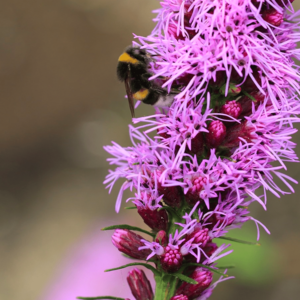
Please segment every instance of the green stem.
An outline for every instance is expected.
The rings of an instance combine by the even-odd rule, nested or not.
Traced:
[[[163,274],[160,276],[155,276],[156,286],[154,300],[168,300],[172,297],[174,296],[176,288],[177,282],[177,278],[173,276],[167,274]]]

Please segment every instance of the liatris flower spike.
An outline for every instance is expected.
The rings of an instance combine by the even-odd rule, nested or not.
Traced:
[[[268,228],[250,215],[249,205],[256,200],[265,210],[269,192],[278,197],[294,191],[291,183],[298,183],[286,174],[286,162],[298,162],[291,137],[297,131],[292,124],[299,121],[300,104],[298,98],[300,73],[293,59],[300,57],[296,44],[300,39],[299,30],[299,12],[294,12],[290,0],[162,0],[160,8],[156,10],[155,27],[148,37],[135,36],[134,49],[144,49],[148,59],[141,72],[142,80],[130,77],[127,88],[133,87],[141,93],[155,88],[173,97],[170,106],[155,109],[154,115],[133,119],[135,126],[129,125],[129,133],[133,146],[124,148],[115,143],[104,148],[112,157],[107,160],[116,167],[110,170],[105,182],[110,192],[118,178],[124,180],[116,202],[116,212],[120,210],[124,191],[128,189],[136,193],[126,201],[131,203],[151,231],[128,225],[111,226],[104,229],[114,229],[113,242],[120,252],[140,260],[114,269],[141,265],[153,271],[157,283],[153,294],[144,273],[135,269],[129,273],[128,280],[135,299],[173,300],[203,300],[209,297],[218,283],[231,278],[218,264],[218,259],[230,253],[228,241],[251,243],[230,238],[226,234],[231,229],[240,227],[247,221],[253,221],[257,228],[257,240],[260,235],[260,226],[269,234]],[[282,190],[275,182],[275,177],[282,181],[286,188]],[[222,275],[216,282],[211,281],[213,272]],[[225,242],[217,247],[216,239],[221,239]],[[138,236],[133,231],[144,233],[147,237]],[[264,192],[259,195],[258,188]]]

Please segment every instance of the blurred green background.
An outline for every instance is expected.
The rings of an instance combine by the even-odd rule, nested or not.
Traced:
[[[60,274],[59,270],[74,249],[79,246],[82,239],[105,224],[121,223],[130,218],[130,224],[142,223],[131,211],[115,215],[114,206],[118,188],[109,196],[102,183],[108,168],[102,147],[113,140],[124,146],[129,145],[127,125],[130,121],[130,112],[124,96],[124,86],[117,81],[115,71],[117,58],[124,48],[131,43],[133,32],[139,35],[148,35],[153,27],[151,11],[159,6],[157,0],[12,0],[0,2],[0,156],[0,299],[42,300]],[[235,264],[237,269],[228,271],[237,278],[219,285],[211,299],[251,299],[262,300],[297,299],[300,294],[300,217],[299,186],[295,186],[296,193],[278,199],[269,194],[267,213],[258,204],[251,207],[252,215],[264,223],[273,235],[262,234],[260,247],[233,244],[234,253],[223,260],[222,265]],[[241,230],[233,231],[229,236],[252,240],[256,239],[256,227],[250,223]],[[289,164],[288,174],[300,180],[300,165]],[[136,114],[140,116],[152,112],[152,107],[140,106]],[[109,241],[109,235],[104,234],[103,243]],[[299,133],[294,138],[294,142],[300,142]],[[99,296],[103,282],[99,282]],[[96,259],[105,260],[104,254]],[[299,1],[294,8],[300,8]]]

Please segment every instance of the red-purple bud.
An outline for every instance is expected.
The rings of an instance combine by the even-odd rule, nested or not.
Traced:
[[[178,249],[175,249],[173,250],[168,246],[164,248],[164,254],[162,255],[160,260],[163,270],[167,272],[175,272],[181,267],[183,258],[182,255]]]
[[[240,86],[236,86],[236,84],[234,83],[230,83],[228,88],[228,92],[227,89],[227,84],[225,84],[221,87],[219,91],[221,95],[231,96],[235,96],[239,94],[241,91],[242,90]]]
[[[203,139],[204,141],[202,132],[199,132],[191,141],[191,150],[190,152],[197,155],[201,155],[203,148],[204,144]]]
[[[264,10],[262,14],[263,19],[270,24],[274,26],[279,26],[282,24],[283,20],[283,14],[279,13],[275,8],[271,7],[271,8]]]
[[[190,205],[194,205],[199,201],[201,200],[199,194],[203,188],[203,185],[207,182],[207,178],[205,177],[199,176],[190,180],[193,186],[189,189],[185,196],[186,202]]]
[[[168,216],[166,211],[164,210],[157,210],[159,209],[152,210],[148,207],[145,207],[137,206],[137,210],[140,215],[144,221],[145,225],[146,224],[152,229],[156,231],[161,230],[166,230],[167,228],[168,220]]]
[[[235,118],[238,118],[242,111],[242,107],[240,103],[233,100],[234,101],[226,101],[226,105],[225,103],[221,108],[221,113],[223,113]]]
[[[224,124],[222,122],[218,120],[214,120],[209,124],[208,129],[209,132],[205,136],[207,144],[210,148],[216,148],[221,145],[226,135],[226,128]]]
[[[193,243],[197,243],[197,244],[201,243],[201,248],[203,248],[205,247],[207,243],[211,242],[211,239],[209,235],[209,229],[207,228],[199,229],[201,228],[197,228],[189,235],[188,235],[187,239],[189,239],[194,238],[194,239]]]
[[[138,250],[138,248],[144,246],[144,242],[141,242],[142,237],[131,231],[126,229],[116,229],[112,237],[112,242],[116,248],[120,251],[133,258],[146,260],[147,256],[151,253],[151,250],[147,249],[142,250]]]
[[[208,288],[212,281],[213,277],[212,272],[203,268],[198,267],[195,270],[191,275],[190,277],[198,282],[198,284],[192,284],[184,282],[181,285],[176,291],[176,295],[178,295],[182,294],[187,296],[188,298],[193,299],[199,297],[204,290]]]
[[[180,294],[180,295],[173,296],[173,297],[169,299],[171,300],[189,300],[189,298],[185,295]]]
[[[163,246],[166,246],[168,242],[168,240],[167,233],[163,230],[160,231],[156,234],[155,241],[156,242]]]
[[[135,268],[133,270],[129,271],[129,273],[127,277],[127,281],[131,290],[132,293],[136,300],[152,300],[154,295],[153,294],[152,288],[150,283],[145,274],[142,270]]]

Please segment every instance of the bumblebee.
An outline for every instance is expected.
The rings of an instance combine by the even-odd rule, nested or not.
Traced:
[[[119,80],[125,83],[125,87],[132,117],[134,117],[134,99],[139,100],[146,104],[154,105],[159,107],[170,106],[174,99],[174,97],[177,93],[173,92],[169,93],[158,84],[153,81],[149,81],[149,79],[152,75],[148,70],[149,63],[152,59],[152,56],[143,49],[136,47],[129,46],[120,56],[118,60],[117,71],[117,75]]]

